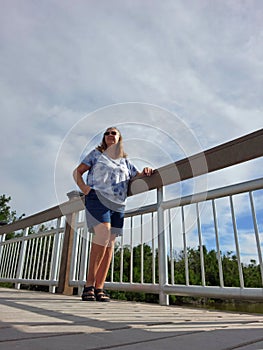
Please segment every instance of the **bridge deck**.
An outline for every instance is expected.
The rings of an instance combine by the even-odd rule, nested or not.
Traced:
[[[0,288],[0,349],[9,350],[13,349],[26,350],[31,349],[42,350],[64,350],[115,349],[128,350],[135,349],[146,350],[163,349],[194,350],[198,349],[227,350],[235,349],[242,350],[256,350],[263,349],[263,315],[211,311],[173,306],[163,306],[141,303],[113,301],[109,303],[89,302],[82,302],[78,296],[71,296]]]

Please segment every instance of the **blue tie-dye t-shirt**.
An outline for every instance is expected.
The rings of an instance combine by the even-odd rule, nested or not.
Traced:
[[[113,159],[106,154],[94,149],[81,162],[92,168],[88,171],[87,180],[87,184],[93,189],[99,192],[103,196],[113,202],[123,205],[125,205],[126,200],[127,196],[128,184],[131,179],[136,176],[138,170],[127,158],[123,158]]]

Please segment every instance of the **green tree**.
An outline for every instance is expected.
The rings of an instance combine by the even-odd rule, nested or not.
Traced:
[[[0,195],[0,220],[1,224],[8,224],[21,219],[25,214],[23,214],[19,217],[17,217],[17,215],[16,211],[12,210],[9,204],[10,200],[11,202],[11,197],[4,194],[2,195]],[[7,233],[6,239],[9,239],[14,237],[15,233],[13,232],[8,234]]]
[[[238,287],[240,284],[239,276],[238,261],[236,255],[231,251],[230,251],[223,255],[222,262],[224,277],[224,282],[225,286],[230,287]]]
[[[219,270],[217,253],[214,249],[208,252],[206,247],[204,245],[203,250],[204,254],[205,270],[205,274],[206,284],[210,286],[218,286],[220,285],[219,274]]]
[[[262,288],[262,281],[261,277],[260,264],[256,265],[256,261],[251,259],[250,264],[243,266],[243,271],[245,287],[252,288]]]

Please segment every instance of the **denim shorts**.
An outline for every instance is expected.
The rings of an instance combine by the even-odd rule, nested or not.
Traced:
[[[86,215],[87,225],[90,232],[94,232],[93,227],[101,223],[106,222],[111,224],[111,233],[119,236],[123,234],[124,214],[124,206],[120,207],[106,199],[99,194],[97,194],[95,190],[91,189],[89,193],[85,197],[85,201]]]

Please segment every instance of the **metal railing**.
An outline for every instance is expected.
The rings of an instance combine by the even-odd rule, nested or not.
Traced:
[[[223,298],[241,298],[262,300],[263,296],[262,223],[258,224],[258,219],[262,217],[262,208],[263,178],[258,179],[214,190],[165,201],[163,190],[166,185],[179,181],[171,170],[175,165],[182,180],[195,176],[262,156],[262,130],[252,134],[192,157],[192,160],[183,160],[157,170],[151,178],[141,178],[136,186],[136,179],[131,187],[133,193],[140,193],[145,186],[141,187],[142,179],[147,185],[148,189],[155,189],[157,193],[156,203],[126,212],[125,217],[124,236],[117,238],[109,278],[106,283],[106,288],[113,290],[153,293],[159,294],[160,304],[167,305],[169,295],[197,296]],[[72,293],[73,287],[77,287],[80,294],[85,281],[92,235],[88,232],[85,221],[83,198],[71,192],[69,201],[55,207],[0,228],[0,282],[8,282],[15,283],[16,288],[20,288],[21,284],[48,285],[50,292]],[[233,253],[238,275],[239,286],[231,287],[225,279],[224,256],[229,250]],[[256,288],[249,287],[244,276],[244,268],[249,262],[248,258],[259,265],[261,285]],[[209,268],[206,251],[207,247],[216,254],[216,277],[213,285],[207,283],[207,272]],[[207,168],[193,168],[200,157],[207,159]],[[177,265],[184,263],[184,276],[177,276]],[[191,262],[193,252],[198,252],[198,264]],[[15,238],[6,240],[6,234],[16,232]],[[198,281],[193,277],[198,274],[200,278]],[[226,154],[230,154],[230,159],[225,159]],[[138,248],[140,253],[138,262]]]
[[[117,251],[121,260],[116,274],[115,261],[113,257],[110,279],[106,283],[107,288],[112,290],[155,293],[160,293],[164,303],[169,294],[193,296],[232,298],[263,299],[263,276],[262,245],[257,220],[262,214],[262,209],[255,207],[255,197],[258,203],[262,201],[263,187],[263,178],[239,184],[210,191],[206,194],[206,200],[200,201],[204,194],[198,194],[168,201],[163,201],[160,193],[158,204],[140,208],[140,213],[136,210],[126,213],[126,235],[117,239]],[[90,238],[86,235],[86,226],[82,214],[76,225],[76,233],[74,237],[74,254],[70,284],[78,287],[84,283],[87,264]],[[229,287],[225,281],[222,260],[223,254],[227,253],[219,243],[225,239],[225,232],[221,233],[218,222],[218,217],[221,211],[229,215],[223,224],[228,226],[227,240],[228,238],[227,250],[232,252],[236,258],[235,262],[237,267],[239,283],[239,287]],[[246,223],[246,233],[252,242],[249,251],[250,257],[247,261],[246,246],[240,247],[240,237],[237,226],[240,215],[235,211],[242,195],[242,205],[247,208],[246,219],[250,224]],[[206,272],[207,264],[204,259],[205,242],[215,252],[217,260],[218,285],[206,285]],[[243,274],[243,266],[251,260],[256,261],[260,268],[261,288],[250,288],[246,286]],[[201,275],[201,285],[194,285],[190,278],[191,269],[189,259],[189,251],[192,247],[199,251],[199,263],[194,272]],[[184,280],[181,284],[176,281],[175,267],[178,253],[182,254],[184,262]],[[134,282],[134,261],[133,250],[135,246],[140,247],[140,252],[139,274],[139,281]],[[123,281],[124,271],[123,253],[126,248],[129,252],[127,264],[129,268],[125,276],[128,281]],[[165,259],[159,262],[159,270],[156,271],[156,251],[160,252],[162,249],[165,253]],[[145,245],[149,246],[151,261],[145,267],[144,258],[144,249]],[[144,269],[150,270],[151,281],[144,282]],[[202,216],[205,216],[205,226],[201,224]],[[219,202],[223,199],[224,203]],[[160,235],[163,231],[164,236]]]
[[[64,230],[63,223],[61,226],[61,217],[56,220],[55,227],[51,226],[48,229],[49,223],[45,223],[46,225],[44,230],[42,225],[33,229],[32,227],[28,227],[20,232],[17,232],[17,237],[7,240],[5,240],[6,235],[0,236],[0,281],[15,283],[15,287],[19,289],[21,284],[34,285],[45,285],[49,286],[50,292],[55,292],[55,289],[58,284],[58,277],[60,261],[62,249],[62,245]]]

